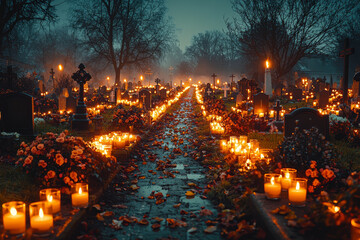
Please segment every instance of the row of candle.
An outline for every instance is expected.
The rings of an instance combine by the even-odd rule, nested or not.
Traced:
[[[177,94],[174,98],[167,101],[160,106],[156,106],[156,108],[151,110],[150,113],[151,118],[152,116],[152,120],[155,120],[160,116],[173,104],[178,101],[183,93],[190,88],[189,86],[185,88],[184,87],[183,91],[177,93]]]
[[[53,215],[59,214],[61,210],[61,195],[59,189],[50,188],[40,190],[40,201],[32,203],[29,206],[30,227],[32,228],[34,236],[42,237],[51,235],[54,220]],[[18,201],[13,201],[2,204],[4,232],[5,231],[5,238],[17,237],[21,237],[25,235],[26,227],[26,206],[24,202]],[[89,202],[88,184],[84,183],[77,183],[71,186],[71,192],[72,206],[75,208],[80,208],[87,207]]]
[[[138,137],[136,135],[128,133],[117,132],[113,132],[108,134],[95,137],[90,143],[91,147],[92,146],[99,151],[104,155],[107,157],[111,156],[112,149],[120,149],[124,148],[137,140]]]

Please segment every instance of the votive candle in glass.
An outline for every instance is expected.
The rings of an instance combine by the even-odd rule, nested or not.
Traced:
[[[246,135],[242,135],[239,137],[239,141],[241,145],[245,145],[247,142],[247,136]]]
[[[227,145],[228,147],[227,142],[227,140],[220,140],[220,148],[222,152],[226,152],[227,150]]]
[[[360,238],[360,220],[359,218],[355,218],[351,220],[351,240],[359,240]]]
[[[305,178],[294,178],[291,183],[291,185],[289,189],[288,190],[288,197],[290,205],[294,206],[298,206],[301,207],[305,206],[306,201],[307,189],[307,179]]]
[[[281,191],[280,174],[269,173],[264,175],[264,189],[267,199],[270,199],[275,200],[280,199]]]
[[[47,201],[51,206],[52,210],[52,214],[56,214],[60,212],[61,208],[61,193],[59,189],[53,188],[47,188],[49,189],[44,189],[40,190],[40,201]]]
[[[20,237],[25,235],[26,227],[26,216],[25,212],[26,208],[24,202],[16,201],[11,201],[13,202],[9,202],[2,204],[3,221],[5,236],[6,238],[10,238],[13,236]]]
[[[292,179],[294,179],[296,176],[297,170],[292,168],[282,168],[281,171],[281,183],[282,189],[283,191],[287,191],[291,185]]]
[[[84,183],[76,183],[71,186],[72,197],[71,195],[72,201],[72,206],[76,208],[83,208],[88,206],[89,201],[88,184]]]
[[[53,227],[53,218],[51,206],[47,201],[41,201],[37,202],[34,202],[29,205],[29,209],[30,225],[33,230],[34,237],[35,236],[46,236],[50,235]]]

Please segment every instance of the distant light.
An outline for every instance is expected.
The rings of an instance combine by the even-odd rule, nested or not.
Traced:
[[[270,66],[270,64],[269,60],[266,60],[266,68],[269,68]]]
[[[124,82],[127,82],[127,79],[124,79]]]
[[[58,68],[61,72],[63,70],[63,66],[60,64],[59,63]]]
[[[141,80],[143,80],[143,76],[141,74],[140,79]]]
[[[109,75],[107,78],[108,82],[110,79]]]

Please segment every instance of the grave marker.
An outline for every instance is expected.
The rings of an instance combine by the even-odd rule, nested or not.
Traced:
[[[151,94],[148,90],[144,89],[139,92],[139,99],[140,99],[139,101],[141,102],[143,107],[144,107],[148,110],[152,109],[151,108]]]
[[[329,101],[330,93],[329,91],[324,90],[320,92],[319,95],[319,107],[322,108],[326,108],[327,105],[329,105]]]
[[[253,99],[254,105],[254,114],[264,113],[264,114],[268,112],[269,110],[269,96],[263,93],[259,93],[255,95],[254,95]]]

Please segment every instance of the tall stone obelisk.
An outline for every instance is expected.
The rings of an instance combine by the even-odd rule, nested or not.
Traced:
[[[272,90],[271,74],[269,61],[267,59],[266,64],[265,72],[264,89],[264,93],[268,95],[270,96],[268,97],[272,97],[272,92],[273,88]]]

